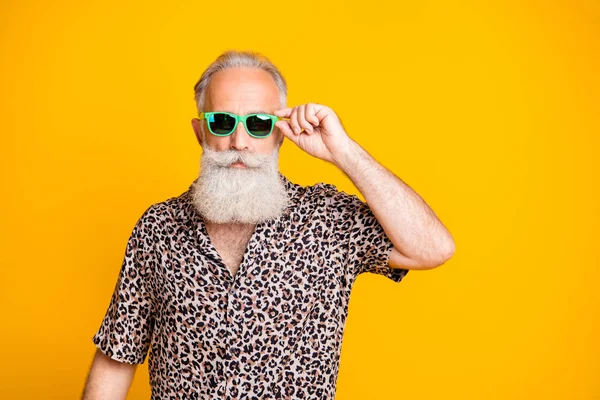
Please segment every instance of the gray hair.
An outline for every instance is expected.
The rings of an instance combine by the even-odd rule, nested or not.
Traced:
[[[212,76],[217,72],[228,68],[237,67],[259,68],[271,74],[279,90],[280,104],[282,108],[286,106],[287,98],[287,84],[284,78],[276,66],[265,56],[256,52],[228,50],[220,55],[215,61],[208,66],[194,87],[195,96],[194,97],[198,111],[203,113],[205,105],[205,93]]]

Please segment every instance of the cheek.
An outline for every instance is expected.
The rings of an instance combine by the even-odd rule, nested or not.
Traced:
[[[267,154],[271,154],[275,149],[278,144],[277,139],[279,138],[274,135],[271,135],[271,136],[261,141],[259,151],[262,153]]]
[[[209,133],[206,137],[206,139],[208,146],[212,149],[217,151],[221,151],[228,150],[230,145],[230,136],[226,137],[218,137],[213,135]]]

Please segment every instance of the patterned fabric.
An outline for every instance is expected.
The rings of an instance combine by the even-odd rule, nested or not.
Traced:
[[[211,242],[204,222],[191,203],[191,187],[180,195],[152,205],[146,209],[133,228],[109,306],[93,341],[102,352],[116,360],[132,364],[143,364],[149,349],[148,365],[153,399],[334,399],[342,341],[351,289],[357,276],[364,271],[379,274],[399,283],[409,270],[390,268],[387,264],[393,245],[368,206],[356,196],[339,191],[334,185],[321,183],[310,186],[295,185],[279,172],[289,194],[288,208],[282,217],[258,224],[247,246],[238,272],[233,275]]]

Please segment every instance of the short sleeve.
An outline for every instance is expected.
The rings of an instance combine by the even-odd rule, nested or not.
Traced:
[[[123,260],[109,305],[99,328],[93,337],[93,343],[104,353],[113,359],[131,364],[142,364],[146,357],[150,344],[154,322],[153,297],[150,288],[150,267],[154,251],[154,245],[149,224],[152,219],[152,206],[150,206],[137,221],[129,237]]]
[[[369,272],[385,276],[395,282],[400,282],[408,272],[408,269],[391,268],[388,263],[391,252],[394,246],[381,225],[368,205],[357,197],[338,190],[332,185],[326,185],[331,189],[328,196],[329,210],[333,219],[333,223],[335,246],[339,247],[342,253],[342,259],[345,259],[345,268],[354,277],[365,272]]]

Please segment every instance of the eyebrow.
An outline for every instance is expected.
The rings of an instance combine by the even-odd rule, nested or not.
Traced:
[[[254,114],[269,114],[269,113],[263,110],[252,110],[243,115]],[[225,111],[228,112],[235,114],[236,113],[229,111]]]

